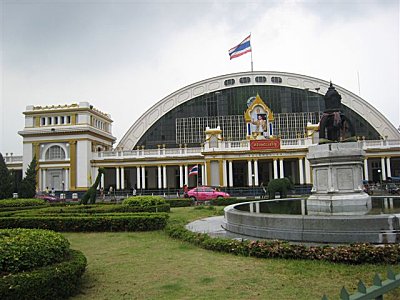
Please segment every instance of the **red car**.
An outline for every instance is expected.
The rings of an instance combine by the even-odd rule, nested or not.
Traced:
[[[204,186],[206,187],[197,187],[192,189],[188,191],[188,197],[195,201],[208,201],[213,199],[222,198],[229,198],[230,196],[229,194],[224,192],[218,191],[212,187],[208,187]]]
[[[53,196],[49,194],[37,194],[35,197],[35,198],[42,199],[48,202],[60,202],[61,200],[61,199],[55,196]]]

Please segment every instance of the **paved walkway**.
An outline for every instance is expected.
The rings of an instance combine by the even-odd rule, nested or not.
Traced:
[[[224,216],[217,216],[215,217],[210,217],[199,220],[197,220],[186,225],[187,229],[193,232],[206,233],[213,237],[221,237],[229,239],[241,239],[256,240],[256,238],[251,237],[229,232],[223,228],[224,224]]]

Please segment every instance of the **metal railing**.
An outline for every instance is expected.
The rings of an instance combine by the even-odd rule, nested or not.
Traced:
[[[371,299],[382,300],[384,294],[400,286],[400,273],[396,275],[390,267],[387,272],[387,280],[383,281],[378,274],[375,274],[373,281],[373,286],[368,287],[360,280],[358,284],[357,291],[352,295],[347,291],[345,287],[342,287],[340,294],[340,300],[369,300]],[[325,294],[322,298],[322,300],[329,300]]]
[[[93,153],[93,158],[101,160],[111,158],[144,158],[149,157],[149,158],[162,156],[166,157],[171,156],[177,156],[188,157],[196,155],[201,155],[202,151],[206,150],[209,151],[249,151],[250,149],[250,143],[247,139],[242,141],[224,141],[219,143],[218,147],[211,148],[207,147],[199,147],[189,148],[185,147],[177,148],[140,149],[122,151],[118,150],[97,152]],[[373,149],[381,149],[383,150],[400,147],[400,140],[388,140],[382,139],[380,140],[360,140],[359,142],[364,150]],[[296,139],[281,139],[281,149],[288,149],[305,148],[312,144],[312,140],[305,138],[300,138]],[[23,163],[23,156],[15,156],[6,154],[4,157],[6,164],[17,163]]]

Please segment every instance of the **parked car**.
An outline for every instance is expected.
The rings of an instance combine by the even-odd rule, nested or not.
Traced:
[[[223,192],[211,187],[203,186],[201,187],[197,187],[192,189],[188,191],[188,197],[195,201],[208,201],[213,199],[222,198],[228,198],[231,196],[227,193]]]
[[[37,194],[36,193],[35,198],[40,199],[42,199],[48,202],[60,202],[61,200],[61,199],[55,196],[53,196],[49,194]]]

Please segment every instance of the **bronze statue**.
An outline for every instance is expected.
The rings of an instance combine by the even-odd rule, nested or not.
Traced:
[[[327,92],[324,97],[325,105],[325,110],[321,118],[319,128],[319,144],[334,142],[356,141],[354,128],[350,121],[341,111],[341,95],[337,92],[335,88],[331,82]]]

